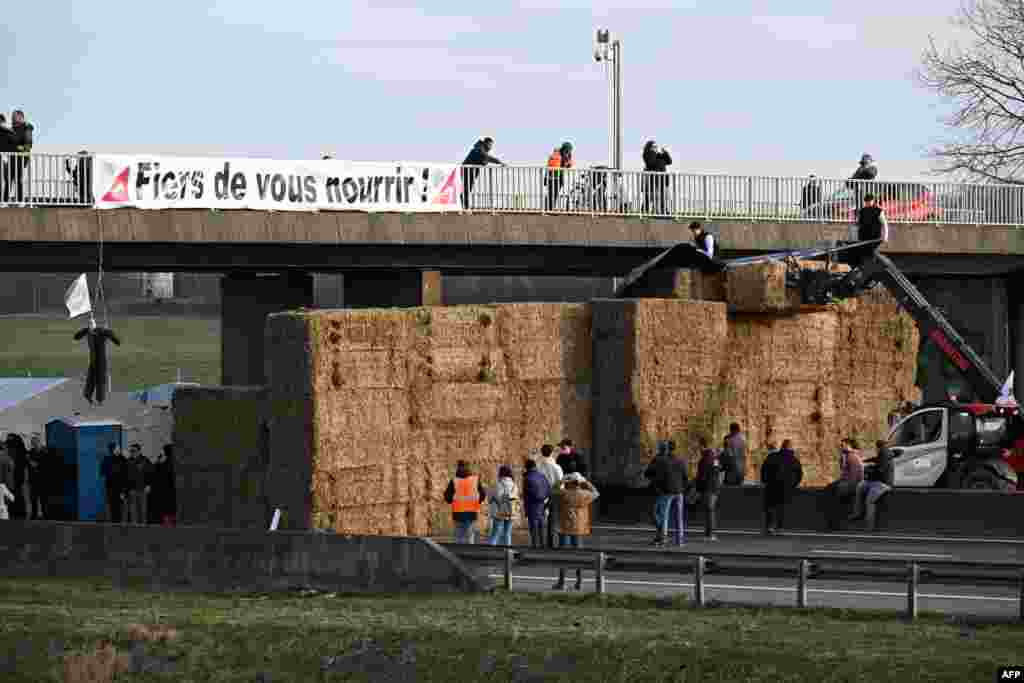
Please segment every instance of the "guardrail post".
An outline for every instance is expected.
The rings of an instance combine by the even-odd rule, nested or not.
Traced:
[[[512,567],[514,558],[514,554],[511,548],[506,548],[504,558],[504,589],[512,591]]]
[[[808,567],[808,561],[804,559],[799,562],[797,589],[797,608],[807,608],[807,589]]]
[[[1019,619],[1024,621],[1024,572],[1021,572],[1019,579]]]
[[[705,571],[705,558],[701,556],[696,557],[695,572],[695,587],[694,598],[697,606],[702,607],[705,605],[704,575]]]
[[[595,589],[597,594],[604,594],[605,590],[604,565],[605,567],[606,556],[604,552],[599,552],[597,555],[595,565]]]
[[[918,610],[917,593],[919,578],[919,567],[917,563],[910,563],[908,581],[907,604],[907,618],[912,620],[916,619]]]

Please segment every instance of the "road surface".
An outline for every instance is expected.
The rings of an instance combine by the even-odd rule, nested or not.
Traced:
[[[827,534],[811,532],[792,532],[766,538],[756,531],[720,531],[717,542],[706,542],[700,533],[689,534],[686,547],[688,552],[731,553],[774,555],[831,556],[863,562],[877,559],[928,562],[1017,562],[1024,565],[1024,540],[859,534]],[[918,610],[999,620],[1017,618],[1022,607],[1019,587],[958,582],[954,583],[923,579],[918,590]],[[811,578],[808,582],[808,606],[905,611],[907,603],[907,584],[905,580],[833,580]],[[789,576],[768,577],[717,575],[712,567],[705,576],[706,600],[745,604],[792,606],[796,605],[796,571]],[[605,571],[606,592],[614,594],[629,593],[656,597],[693,596],[693,574],[609,569]],[[673,554],[673,549],[652,550],[653,527],[598,525],[587,542],[587,549],[642,551],[647,550],[653,555]],[[513,567],[513,590],[551,592],[558,570],[556,565],[532,564]],[[472,561],[473,566],[500,582],[504,574],[501,562]],[[585,569],[583,591],[594,591],[594,571]],[[572,585],[573,570],[567,571]]]

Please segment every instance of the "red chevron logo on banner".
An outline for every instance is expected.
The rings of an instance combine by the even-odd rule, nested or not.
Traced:
[[[444,205],[456,203],[457,199],[456,187],[456,183],[458,168],[451,172],[447,180],[440,190],[438,194],[431,203]]]
[[[102,196],[101,201],[106,202],[125,202],[129,200],[128,188],[128,184],[130,169],[126,166],[118,175],[108,191]]]

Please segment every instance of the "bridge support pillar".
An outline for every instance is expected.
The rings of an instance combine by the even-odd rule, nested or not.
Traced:
[[[344,272],[344,303],[346,308],[372,308],[434,306],[443,305],[441,271],[365,271],[357,270]]]
[[[314,300],[314,284],[312,276],[306,273],[287,273],[274,275],[228,274],[221,278],[222,305],[221,309],[222,385],[258,386],[265,384],[264,359],[264,332],[267,314],[305,307],[312,307]]]

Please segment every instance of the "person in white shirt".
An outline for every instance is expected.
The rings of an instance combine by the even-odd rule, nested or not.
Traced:
[[[553,491],[564,477],[564,472],[553,457],[554,447],[549,444],[544,444],[541,449],[541,456],[537,462],[537,468],[547,479]],[[557,540],[555,529],[557,518],[555,507],[557,503],[553,497],[548,501],[547,518],[547,543],[549,548],[554,548]]]
[[[13,502],[15,498],[13,494],[4,483],[0,482],[0,520],[9,520],[8,501]]]
[[[715,254],[715,241],[713,236],[705,231],[701,222],[697,221],[693,221],[689,226],[693,239],[694,244],[698,250],[709,258],[714,258]]]

